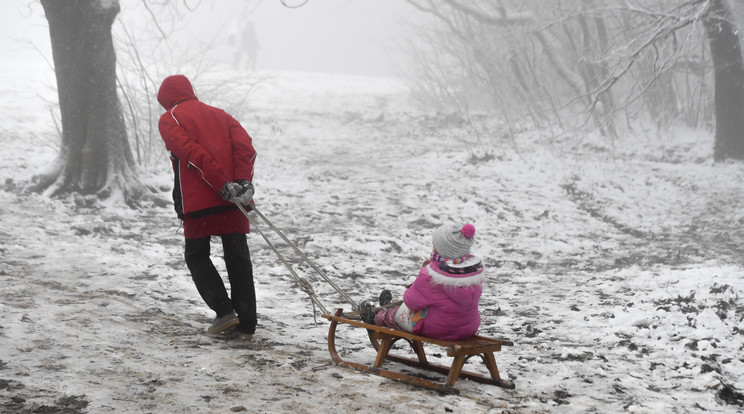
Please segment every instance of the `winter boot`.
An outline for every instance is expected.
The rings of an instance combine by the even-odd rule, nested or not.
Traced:
[[[252,341],[255,329],[250,329],[243,324],[239,324],[236,329],[236,333],[235,338],[240,341],[247,342]]]
[[[216,317],[211,325],[206,332],[209,334],[216,334],[222,332],[239,324],[239,320],[237,316],[234,312],[232,312],[220,317]]]
[[[375,313],[372,310],[376,307],[369,300],[365,300],[360,302],[359,306],[360,316],[363,322],[369,324],[374,324]]]
[[[379,300],[380,306],[384,306],[392,302],[392,294],[390,290],[384,289],[381,293],[379,297]]]
[[[245,342],[249,342],[253,340],[253,334],[245,333],[241,332],[237,332],[236,336],[235,338],[239,341]]]

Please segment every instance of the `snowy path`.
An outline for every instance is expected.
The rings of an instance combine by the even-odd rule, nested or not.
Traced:
[[[611,158],[607,149],[572,150],[567,157],[554,145],[529,150],[541,138],[525,137],[518,143],[522,159],[498,133],[479,144],[463,128],[409,111],[399,88],[385,80],[284,75],[252,103],[257,109],[244,119],[259,152],[256,183],[258,207],[355,298],[375,297],[384,286],[399,294],[413,279],[429,247],[431,230],[442,222],[470,220],[477,226],[479,241],[474,250],[487,261],[489,281],[482,300],[483,334],[511,339],[516,345],[496,355],[502,375],[516,381],[513,391],[458,381],[461,396],[445,396],[332,366],[326,348],[327,322],[314,323],[310,303],[257,234],[250,239],[258,292],[260,326],[254,342],[244,343],[203,334],[212,316],[199,299],[183,263],[181,232],[170,208],[134,211],[86,206],[84,200],[51,200],[16,188],[39,167],[28,160],[50,160],[54,153],[19,139],[12,122],[22,129],[24,120],[11,119],[0,138],[7,150],[0,155],[0,172],[11,179],[0,186],[0,403],[2,412],[30,412],[56,409],[71,412],[224,412],[244,408],[249,412],[527,412],[736,412],[741,410],[744,373],[744,277],[744,199],[739,185],[744,179],[744,165],[699,163],[684,151],[689,141],[673,142],[675,161],[654,157],[664,152],[641,143]],[[338,345],[352,359],[370,363],[375,356],[362,331],[341,330]],[[299,266],[329,308],[348,307],[304,265]],[[152,178],[168,195],[169,173],[164,159],[161,173]],[[470,162],[486,148],[492,149],[492,160]]]

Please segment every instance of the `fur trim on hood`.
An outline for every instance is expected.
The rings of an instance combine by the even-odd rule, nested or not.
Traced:
[[[425,269],[428,276],[432,279],[432,283],[455,287],[465,287],[478,285],[481,286],[486,282],[484,267],[481,265],[478,270],[470,273],[458,274],[449,273],[441,270],[439,262],[430,262]],[[481,260],[474,256],[459,264],[447,264],[451,268],[457,268],[462,269],[480,264]]]

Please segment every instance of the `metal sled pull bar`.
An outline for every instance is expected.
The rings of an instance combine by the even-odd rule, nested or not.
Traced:
[[[259,233],[275,254],[290,272],[300,286],[300,289],[309,295],[314,308],[318,306],[323,314],[327,313],[326,309],[315,293],[310,283],[305,279],[299,276],[288,261],[285,259],[275,246],[266,236],[251,218],[249,217],[247,212],[241,204],[235,203],[242,212]],[[316,315],[314,311],[312,315]]]
[[[277,228],[254,206],[253,211],[292,248],[299,255],[331,286],[351,305],[354,310],[358,307],[354,300],[334,283],[319,267],[292,242]]]
[[[342,290],[305,254],[293,243],[275,226],[253,205],[253,211],[275,232],[305,261],[330,285],[352,306],[352,309],[357,309],[358,306],[352,298]],[[307,289],[312,290],[312,288],[306,280],[299,278],[289,264],[281,255],[271,242],[270,243],[262,231],[256,227],[263,238],[294,276],[299,279],[298,282],[308,284]],[[254,224],[244,207],[238,203],[235,203],[247,218]],[[314,296],[314,302],[317,301],[320,308],[325,309]],[[325,310],[322,312],[327,313]]]

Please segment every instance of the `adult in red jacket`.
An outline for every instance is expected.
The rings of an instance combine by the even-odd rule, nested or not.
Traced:
[[[183,74],[166,77],[158,92],[158,101],[167,110],[159,119],[159,131],[170,153],[175,175],[173,195],[176,213],[183,221],[185,239],[185,260],[199,293],[207,305],[216,312],[216,317],[208,332],[213,334],[224,331],[237,325],[237,331],[248,340],[253,334],[257,325],[255,291],[251,261],[246,236],[250,229],[248,220],[236,206],[236,202],[249,206],[253,195],[253,171],[256,154],[251,138],[238,121],[221,109],[204,104],[198,100],[188,79]],[[210,259],[210,237],[221,236],[232,299],[228,294],[221,277]]]

